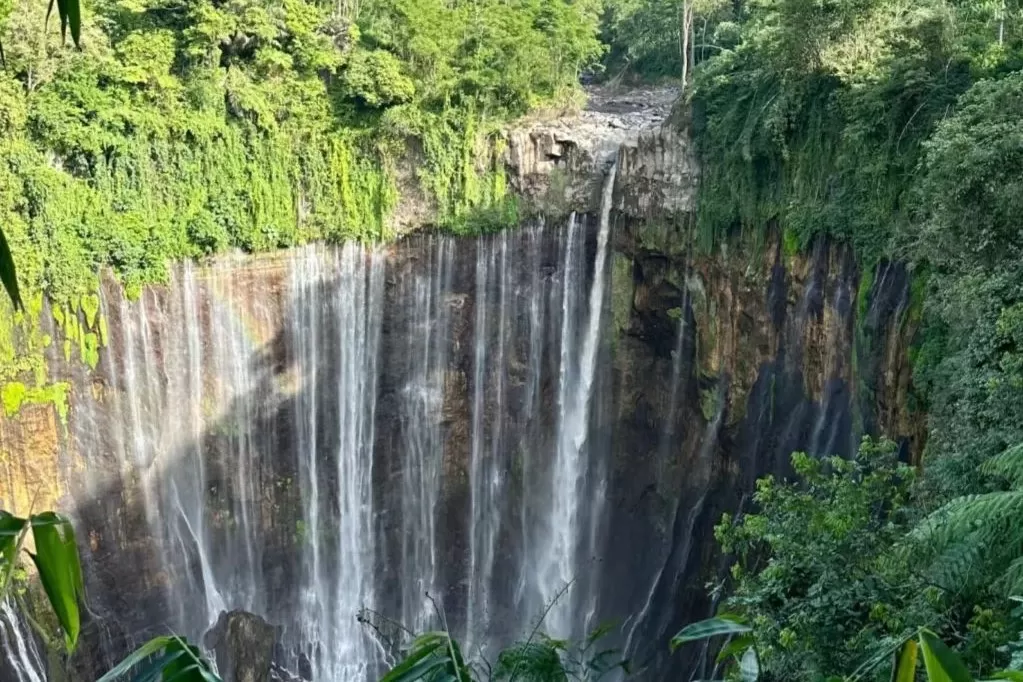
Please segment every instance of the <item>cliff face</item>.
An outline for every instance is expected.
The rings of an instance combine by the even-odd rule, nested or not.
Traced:
[[[744,501],[758,475],[785,471],[792,450],[851,455],[864,431],[900,439],[908,458],[919,451],[919,420],[907,409],[910,371],[906,350],[913,331],[908,278],[901,265],[885,263],[866,275],[844,246],[820,241],[807,253],[788,253],[776,237],[699,254],[688,248],[697,173],[684,137],[657,124],[668,115],[663,106],[604,136],[599,121],[630,120],[636,105],[610,100],[584,133],[544,122],[509,134],[511,183],[549,217],[516,231],[474,240],[416,234],[379,250],[311,248],[269,257],[221,259],[209,266],[176,268],[172,282],[128,303],[114,282],[104,283],[101,313],[109,330],[95,370],[52,352],[50,376],[69,382],[71,407],[66,426],[52,404],[28,405],[0,420],[0,506],[24,513],[30,505],[61,508],[75,518],[85,558],[91,616],[73,673],[92,677],[143,638],[169,626],[198,639],[224,610],[250,610],[283,627],[277,663],[320,680],[356,678],[378,669],[377,648],[356,616],[393,618],[419,630],[434,623],[436,602],[471,646],[499,645],[527,629],[549,601],[557,601],[544,625],[559,635],[579,635],[608,618],[624,625],[614,638],[653,680],[670,677],[666,640],[682,625],[708,613],[704,584],[719,571],[710,527]],[[603,171],[614,160],[618,179],[608,187]]]

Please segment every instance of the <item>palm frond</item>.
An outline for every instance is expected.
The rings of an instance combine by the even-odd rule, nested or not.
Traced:
[[[947,591],[954,591],[962,586],[974,584],[983,571],[984,557],[986,546],[978,534],[974,533],[967,536],[960,541],[949,544],[942,551],[929,562],[928,572],[931,582]]]

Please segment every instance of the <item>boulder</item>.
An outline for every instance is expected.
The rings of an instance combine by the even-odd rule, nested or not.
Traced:
[[[214,653],[219,672],[224,682],[269,682],[275,648],[278,638],[278,629],[259,616],[245,611],[238,610],[229,612],[221,612],[217,622],[204,636],[204,645]]]

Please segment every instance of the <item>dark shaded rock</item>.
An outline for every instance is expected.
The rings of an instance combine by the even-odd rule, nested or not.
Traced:
[[[204,645],[214,652],[218,668],[224,682],[267,682],[270,678],[273,654],[278,637],[278,629],[257,615],[240,610],[229,612],[221,612],[217,622],[207,633],[204,638]]]

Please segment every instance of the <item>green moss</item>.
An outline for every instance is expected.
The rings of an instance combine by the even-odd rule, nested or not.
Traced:
[[[718,391],[716,387],[711,387],[700,390],[700,406],[702,415],[707,422],[713,421],[717,415],[720,407],[720,401]]]
[[[83,359],[91,369],[95,369],[99,361],[99,352],[100,344],[99,337],[94,333],[88,333],[83,336],[82,348],[81,351]]]
[[[105,346],[108,342],[109,336],[107,321],[106,316],[100,313],[99,320],[99,325],[98,329],[99,333],[99,342],[101,346]]]
[[[910,295],[909,306],[906,319],[911,324],[917,324],[922,320],[929,277],[929,273],[923,270],[912,273],[910,284]]]
[[[876,267],[864,265],[862,270],[857,293],[857,312],[858,324],[862,324],[866,317],[869,310],[869,300],[872,287],[874,283]]]
[[[29,294],[25,299],[25,311],[14,312],[6,298],[0,301],[0,381],[23,379],[30,377],[38,384],[46,383],[47,371],[44,351],[52,342],[52,338],[43,332],[40,324],[42,304],[42,295]]]
[[[870,296],[875,282],[877,265],[863,264],[857,292],[854,343],[852,355],[852,375],[856,383],[857,400],[853,404],[853,428],[856,433],[863,433],[865,427],[863,409],[874,401],[874,393],[868,379],[860,369],[862,360],[870,356],[872,343],[866,325],[869,308]]]
[[[2,397],[5,413],[9,416],[13,416],[19,412],[27,391],[25,385],[19,382],[11,382],[4,385],[0,391],[0,397]]]
[[[619,252],[614,252],[612,259],[611,300],[613,327],[615,333],[612,338],[617,340],[617,336],[629,327],[631,319],[634,293],[633,262],[631,258]]]
[[[790,259],[798,255],[802,248],[802,241],[799,235],[792,228],[788,228],[782,231],[782,243],[783,253],[786,259]]]
[[[80,301],[80,307],[84,314],[87,328],[91,329],[95,329],[100,307],[100,300],[98,294],[85,294]]]
[[[717,348],[718,321],[716,301],[710,300],[706,306],[707,316],[703,328],[705,332],[705,338],[707,346],[706,352],[711,352]]]
[[[65,382],[60,382],[34,387],[28,387],[20,382],[9,382],[4,384],[0,391],[5,413],[9,417],[16,415],[25,404],[53,404],[62,423],[66,425],[68,412],[68,393],[71,386]]]

